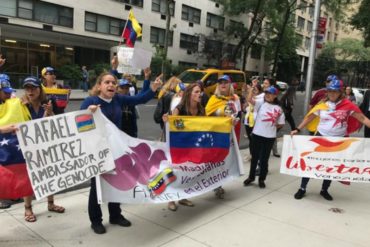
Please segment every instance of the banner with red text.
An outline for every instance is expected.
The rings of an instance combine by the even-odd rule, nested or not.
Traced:
[[[284,138],[280,172],[286,174],[302,177],[308,177],[312,178],[334,180],[354,182],[370,182],[370,157],[368,153],[370,149],[370,139],[363,138],[343,137],[299,136],[293,136],[285,135]]]
[[[222,160],[218,162],[212,162],[197,164],[188,162],[179,164],[172,164],[168,143],[149,141],[131,137],[122,132],[107,119],[105,125],[106,134],[115,162],[115,170],[97,177],[97,185],[98,199],[99,203],[106,202],[135,203],[160,203],[179,200],[196,196],[209,192],[243,174],[243,165],[236,139],[234,133],[229,148],[229,154]]]

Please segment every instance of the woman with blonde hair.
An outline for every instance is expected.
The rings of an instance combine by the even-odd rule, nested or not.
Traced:
[[[179,83],[181,83],[181,80],[174,76],[173,76],[166,82],[160,91],[158,95],[158,102],[153,116],[156,123],[159,124],[162,130],[164,129],[164,121],[163,123],[162,117],[164,114],[169,113],[172,99],[176,92],[176,88]]]
[[[229,116],[233,117],[234,121],[234,129],[238,140],[240,136],[240,124],[241,108],[241,104],[238,96],[234,92],[234,88],[232,84],[231,79],[228,75],[222,75],[218,80],[218,84],[216,89],[214,95],[212,95],[207,104],[205,110],[207,116]],[[221,199],[223,199],[225,193],[224,188],[220,187],[215,190],[216,196]]]
[[[134,96],[122,95],[116,94],[117,86],[117,78],[111,73],[104,72],[98,77],[95,85],[91,91],[92,96],[89,97],[84,100],[80,108],[83,109],[90,109],[93,113],[99,107],[104,115],[119,128],[121,128],[122,120],[122,109],[124,105],[136,105],[145,103],[154,97],[156,91],[161,84],[159,77],[151,86],[151,90],[148,90],[140,94]],[[91,223],[92,230],[97,234],[102,234],[107,231],[102,223],[102,212],[101,207],[98,203],[96,189],[95,178],[92,178],[88,203],[88,212]],[[121,213],[120,203],[108,203],[110,223],[124,227],[128,227],[131,226],[131,222],[126,219]]]

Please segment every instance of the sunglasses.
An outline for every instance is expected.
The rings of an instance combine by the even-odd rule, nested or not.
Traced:
[[[229,84],[231,82],[224,80],[217,82],[220,84]]]

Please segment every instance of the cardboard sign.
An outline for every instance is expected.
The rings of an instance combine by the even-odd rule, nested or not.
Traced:
[[[105,136],[105,128],[100,108],[94,115],[88,110],[74,112],[30,121],[23,123],[18,126],[17,137],[24,157],[26,161],[28,173],[36,198],[40,199],[84,182],[98,175],[114,169],[114,161]]]

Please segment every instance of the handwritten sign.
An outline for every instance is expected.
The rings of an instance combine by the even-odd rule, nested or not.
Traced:
[[[104,133],[104,124],[102,115],[99,110],[94,114],[87,110],[84,110],[30,121],[20,124],[17,134],[21,149],[27,164],[28,173],[36,198],[40,199],[89,180],[98,175],[114,169],[114,161]]]
[[[141,73],[141,69],[132,66],[131,61],[134,55],[134,48],[124,47],[125,46],[121,46],[117,47],[117,56],[119,64],[117,68],[118,72],[121,73],[127,73],[131,74],[140,75]]]

